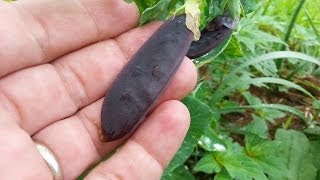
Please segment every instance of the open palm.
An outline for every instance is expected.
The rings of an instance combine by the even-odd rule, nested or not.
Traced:
[[[89,167],[123,143],[122,148],[106,161],[97,166],[86,178],[91,179],[160,179],[163,170],[179,147],[188,128],[189,122],[189,115],[187,109],[178,101],[194,88],[196,80],[196,71],[192,62],[186,59],[163,95],[157,108],[137,130],[131,137],[108,143],[101,142],[99,136],[100,111],[105,93],[115,77],[134,53],[151,34],[159,27],[160,23],[152,23],[143,27],[135,28],[138,24],[139,16],[137,9],[133,4],[129,5],[120,0],[68,0],[64,1],[48,0],[22,0],[12,3],[0,2],[0,145],[0,179],[52,179],[51,171],[35,147],[33,140],[43,143],[50,148],[57,158],[62,168],[64,179],[74,179]]]

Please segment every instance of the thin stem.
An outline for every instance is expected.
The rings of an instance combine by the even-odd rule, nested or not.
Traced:
[[[303,6],[306,1],[307,0],[300,0],[300,1],[294,13],[287,30],[284,40],[285,43],[288,44],[289,39],[291,35],[293,29],[299,14]],[[284,59],[280,59],[276,61],[277,68],[280,70],[282,68],[283,60]],[[285,44],[284,46],[283,44],[280,49],[281,50],[285,50],[286,48]]]
[[[272,2],[272,0],[269,0],[267,3],[265,8],[263,12],[262,11],[262,15],[265,15],[267,12]]]
[[[313,22],[309,13],[305,7],[304,10],[305,12],[310,25],[311,25],[312,28],[314,32],[318,39],[319,40],[320,40],[320,36],[319,32],[315,26]]]

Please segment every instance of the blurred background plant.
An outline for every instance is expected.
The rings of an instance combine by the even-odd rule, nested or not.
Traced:
[[[192,121],[190,129],[180,150],[164,173],[163,179],[219,179],[258,179],[296,179],[311,180],[320,178],[320,86],[320,38],[319,34],[320,26],[320,0],[309,1],[303,0],[291,0],[277,1],[273,0],[257,1],[248,1],[242,0],[242,4],[244,13],[238,26],[229,42],[222,48],[194,60],[199,70],[200,77],[197,88],[184,101],[191,113]]]

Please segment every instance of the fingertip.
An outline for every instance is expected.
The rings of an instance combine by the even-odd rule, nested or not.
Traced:
[[[156,158],[157,156],[159,161],[164,168],[171,160],[176,152],[179,148],[188,130],[190,123],[190,115],[188,110],[185,105],[180,102],[176,100],[171,100],[163,103],[158,106],[148,118],[141,126],[132,137],[131,139],[137,142],[148,149],[148,152],[151,152]]]
[[[186,71],[188,76],[185,78],[189,79],[189,83],[190,83],[188,87],[190,88],[187,90],[191,91],[196,87],[198,79],[198,70],[194,63],[187,57],[185,57],[185,60],[184,60],[187,65],[186,66]]]
[[[175,99],[180,100],[182,99],[190,93],[195,87],[197,83],[198,73],[197,74],[197,69],[193,62],[189,59],[186,56],[180,67],[175,75],[171,81],[168,87],[165,91],[162,97],[163,101]]]
[[[178,150],[184,138],[189,126],[190,120],[190,115],[188,110],[180,101],[172,100],[163,103],[159,105],[136,131],[133,135],[112,157],[98,166],[89,174],[88,179],[110,179],[114,178],[127,179],[159,179],[163,171]]]
[[[157,119],[159,126],[164,133],[172,133],[176,134],[178,132],[173,129],[180,130],[182,134],[185,134],[189,127],[190,123],[190,115],[189,111],[185,105],[179,101],[177,100],[171,100],[164,102],[158,106],[158,107],[153,113],[154,118],[153,116],[149,118],[156,119]]]
[[[134,28],[138,26],[139,25],[140,15],[138,7],[135,3],[129,3],[122,1],[115,1],[115,2],[120,4],[120,5],[116,7],[119,7],[119,11],[121,15],[120,17],[122,17],[121,20],[127,24],[129,24],[131,28]],[[127,15],[130,15],[130,18],[128,18],[129,16]]]
[[[117,41],[120,48],[123,52],[128,60],[129,59],[135,54],[135,53],[148,39],[161,25],[163,23],[159,22],[152,22],[145,25],[131,30],[123,34],[114,39]]]

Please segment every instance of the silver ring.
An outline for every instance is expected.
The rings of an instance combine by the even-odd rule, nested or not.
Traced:
[[[47,146],[38,142],[34,141],[36,147],[39,152],[43,158],[46,162],[52,173],[53,177],[54,180],[63,180],[62,172],[59,164],[56,157],[54,155]]]

